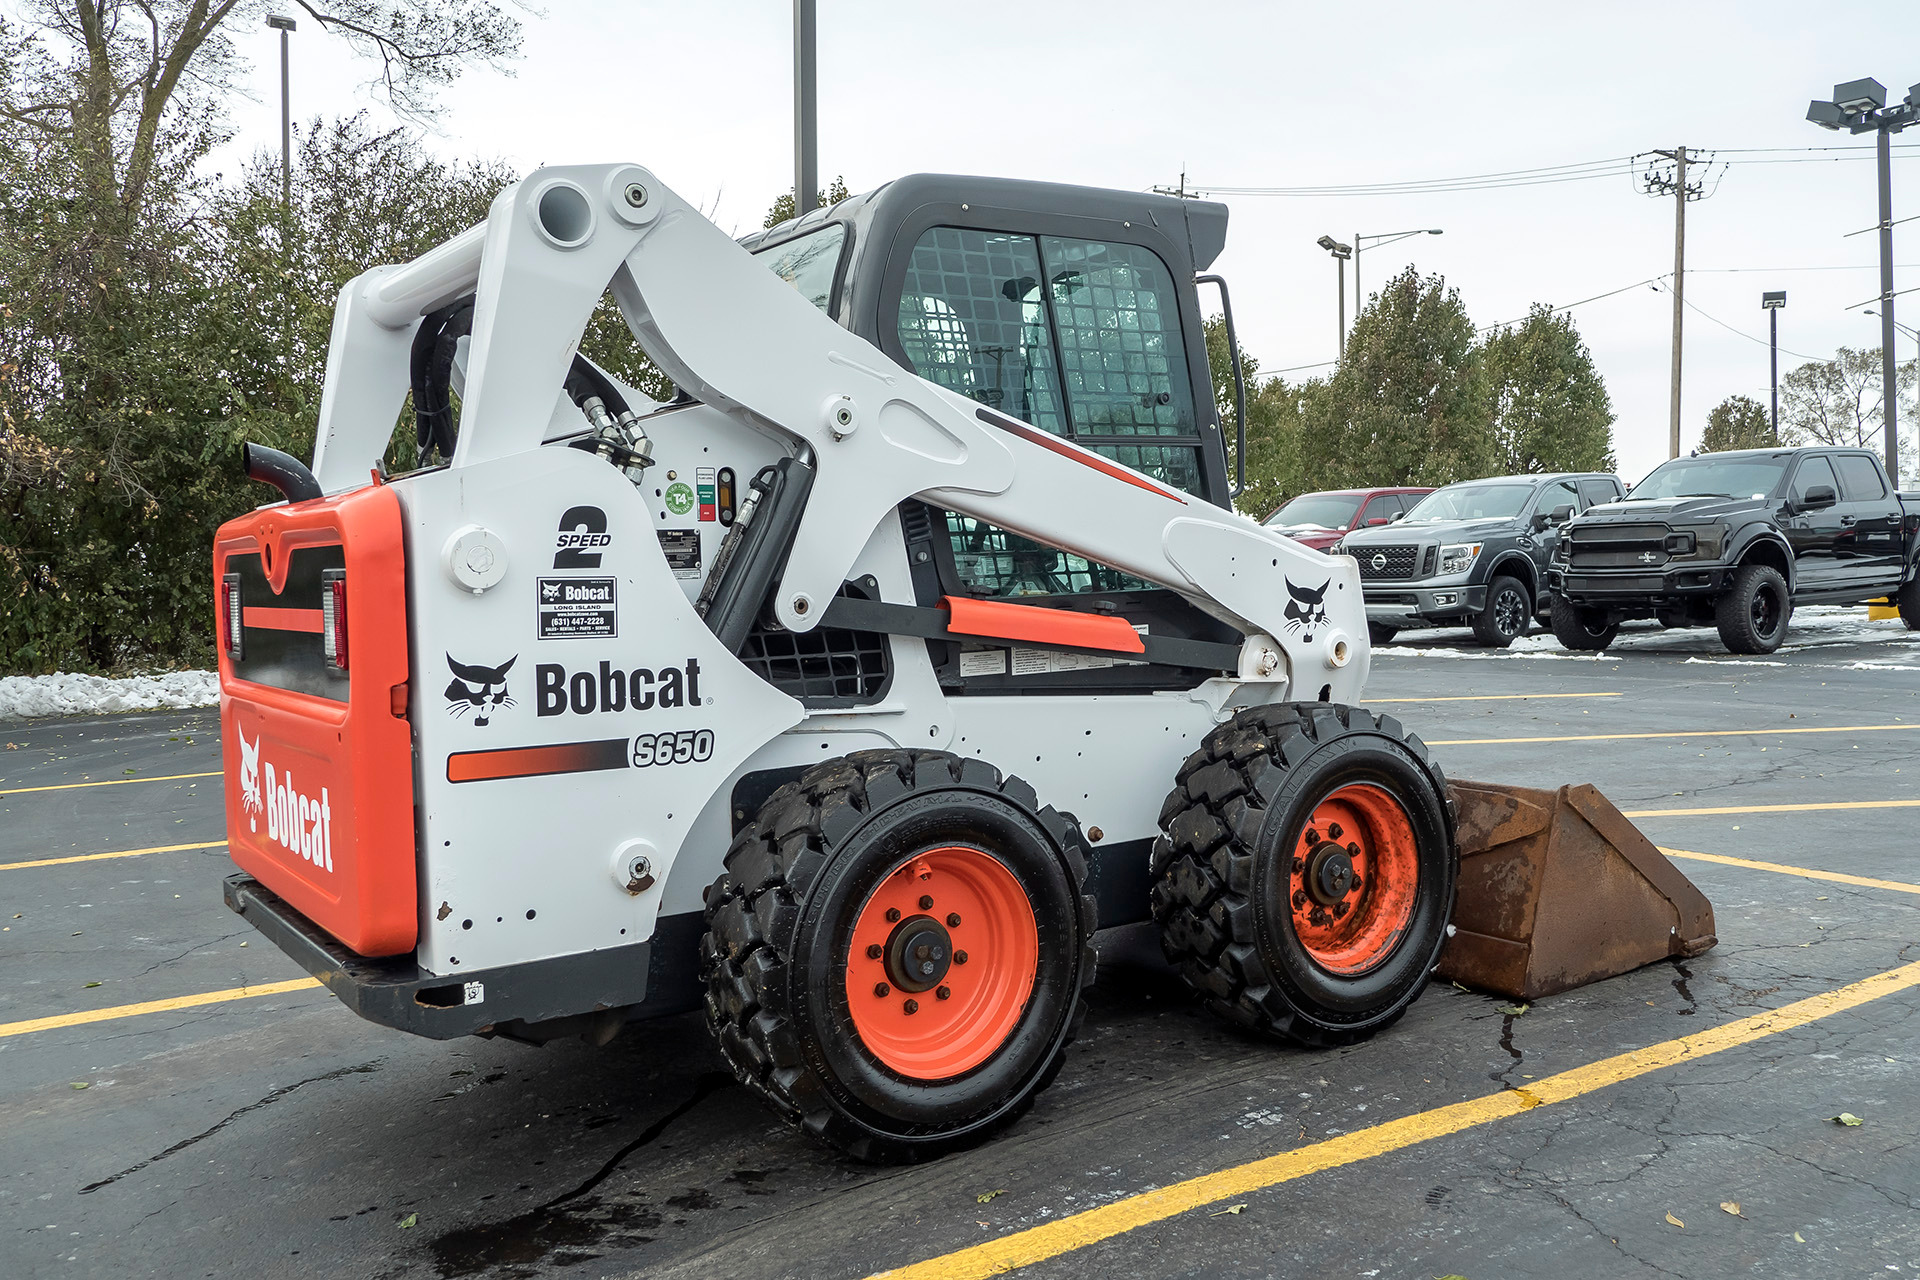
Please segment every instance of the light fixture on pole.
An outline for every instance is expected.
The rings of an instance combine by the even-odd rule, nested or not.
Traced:
[[[1894,350],[1895,333],[1892,249],[1892,210],[1890,176],[1890,136],[1920,121],[1920,83],[1910,87],[1901,103],[1887,107],[1885,87],[1871,78],[1836,85],[1832,101],[1811,101],[1806,119],[1830,130],[1845,129],[1853,134],[1877,133],[1880,276],[1879,314],[1882,321],[1882,358],[1885,464],[1890,477],[1898,487],[1896,360]]]
[[[1783,290],[1762,292],[1762,307],[1769,315],[1770,339],[1771,425],[1775,445],[1779,443],[1778,347],[1778,311],[1786,306],[1786,294]]]
[[[1436,236],[1443,234],[1442,229],[1428,228],[1394,233],[1364,234],[1355,233],[1353,244],[1353,263],[1355,271],[1356,316],[1365,304],[1365,296],[1361,285],[1360,258],[1366,240],[1380,241],[1374,247],[1379,248],[1406,238],[1423,234]]]
[[[1315,242],[1332,255],[1336,263],[1338,291],[1337,352],[1343,356],[1345,341],[1344,306],[1344,262],[1354,255],[1352,246],[1334,241],[1329,235],[1323,235]]]
[[[282,120],[281,124],[283,163],[283,214],[290,212],[290,161],[291,141],[289,53],[289,33],[297,29],[295,18],[277,14],[268,14],[267,26],[280,32]]]

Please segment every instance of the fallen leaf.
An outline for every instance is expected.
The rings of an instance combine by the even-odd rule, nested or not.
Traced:
[[[103,983],[96,981],[84,983],[84,989],[90,989],[100,987]]]
[[[976,1196],[976,1203],[985,1204],[1006,1193],[1005,1189],[996,1189]]]
[[[399,1221],[398,1226],[402,1229],[412,1228],[417,1224],[418,1216],[417,1212],[408,1214],[407,1216]]]
[[[1735,1201],[1729,1201],[1725,1202],[1721,1202],[1720,1207],[1723,1211],[1731,1215],[1744,1218],[1739,1202]]]
[[[1685,1223],[1670,1212],[1665,1213],[1665,1220],[1670,1224],[1680,1228],[1684,1228]]]
[[[1240,1203],[1212,1213],[1208,1216],[1239,1215],[1245,1211],[1248,1207],[1246,1203]]]
[[[1821,896],[1817,896],[1815,900],[1818,901],[1824,901],[1829,900],[1828,896],[1823,895]]]
[[[1451,985],[1457,990],[1464,992],[1468,992],[1470,990],[1456,981],[1451,981]]]
[[[1858,1127],[1864,1123],[1862,1119],[1848,1112],[1843,1112],[1832,1118],[1835,1123],[1850,1127]]]
[[[1796,1242],[1805,1243],[1805,1239],[1800,1232],[1796,1231],[1794,1234],[1794,1239]]]
[[[1530,1009],[1530,1003],[1519,1003],[1510,1005],[1501,1006],[1499,1010],[1503,1015],[1516,1017],[1524,1015]]]
[[[84,1090],[90,1087],[89,1082],[70,1082],[70,1088],[74,1090]]]

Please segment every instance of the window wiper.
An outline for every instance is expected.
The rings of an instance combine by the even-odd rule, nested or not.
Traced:
[[[1700,492],[1696,493],[1683,493],[1675,496],[1683,498],[1694,497],[1711,497],[1731,499],[1732,495],[1727,493],[1709,492]]]

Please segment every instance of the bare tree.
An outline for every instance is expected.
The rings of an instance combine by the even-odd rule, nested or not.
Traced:
[[[1842,347],[1833,360],[1808,362],[1792,370],[1781,381],[1782,414],[1781,433],[1786,444],[1819,444],[1880,450],[1883,430],[1882,359],[1880,348],[1857,350]],[[1897,368],[1896,396],[1911,392],[1916,382],[1916,362],[1910,361]],[[1914,457],[1914,420],[1908,417],[1900,451],[1904,461]]]

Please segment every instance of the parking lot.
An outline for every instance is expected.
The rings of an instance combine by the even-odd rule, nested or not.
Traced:
[[[1437,981],[1397,1027],[1354,1049],[1312,1053],[1244,1039],[1199,1010],[1139,936],[1108,937],[1090,1016],[1060,1076],[1027,1119],[1001,1140],[924,1168],[854,1166],[796,1136],[733,1086],[694,1015],[628,1032],[606,1047],[419,1040],[359,1021],[220,903],[225,857],[215,711],[0,724],[0,1135],[0,1273],[9,1276],[862,1276],[898,1267],[909,1277],[1044,1276],[1889,1276],[1920,1269],[1920,848],[1920,637],[1852,611],[1814,611],[1768,660],[1730,659],[1710,631],[1633,630],[1603,655],[1566,655],[1544,638],[1491,654],[1458,633],[1408,633],[1376,655],[1368,702],[1418,728],[1451,776],[1540,786],[1596,782],[1714,901],[1720,946],[1693,962],[1661,964],[1524,1008]]]

